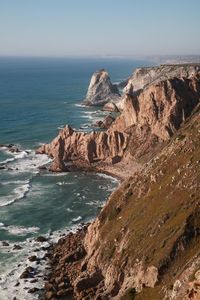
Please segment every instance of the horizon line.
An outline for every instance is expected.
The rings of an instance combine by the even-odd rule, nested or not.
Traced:
[[[101,59],[112,58],[136,58],[140,59],[145,58],[170,58],[184,58],[199,57],[200,59],[200,53],[198,54],[154,54],[144,55],[138,54],[116,55],[112,54],[102,55],[99,54],[95,55],[87,54],[89,55],[75,55],[71,54],[65,55],[35,55],[23,54],[25,55],[19,54],[15,55],[5,54],[0,54],[0,58],[59,58],[103,58]]]

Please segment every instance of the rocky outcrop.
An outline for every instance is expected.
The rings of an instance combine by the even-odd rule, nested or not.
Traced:
[[[54,162],[63,163],[81,161],[93,166],[105,161],[107,166],[113,163],[117,165],[125,161],[124,168],[127,172],[132,161],[136,160],[142,163],[140,170],[132,170],[133,176],[129,177],[116,191],[112,193],[99,215],[79,239],[69,243],[68,238],[62,242],[68,248],[73,244],[74,248],[62,254],[62,249],[58,247],[59,251],[53,254],[54,270],[57,271],[58,264],[63,273],[62,280],[66,285],[64,294],[70,293],[75,299],[186,299],[193,297],[197,291],[197,285],[199,281],[195,272],[190,284],[184,286],[185,282],[182,278],[189,265],[199,257],[200,237],[200,206],[199,197],[200,189],[199,160],[200,138],[200,75],[198,70],[187,77],[169,78],[146,85],[138,94],[127,94],[124,100],[124,109],[120,116],[115,120],[107,131],[86,133],[74,131],[70,126],[66,126],[52,142],[39,148],[38,152],[47,154],[54,157]],[[60,289],[54,277],[52,291],[55,298]],[[180,291],[176,291],[180,280],[182,285]],[[199,271],[200,264],[193,271]],[[156,145],[162,145],[158,149]],[[68,280],[64,282],[64,276]]]
[[[106,103],[112,101],[119,101],[120,97],[120,95],[117,86],[112,84],[109,76],[107,72],[103,69],[94,73],[92,76],[84,103],[86,105],[102,106]]]
[[[67,162],[74,161],[72,162],[80,161],[83,163],[89,164],[94,163],[100,160],[111,160],[115,157],[122,157],[127,146],[128,139],[127,138],[127,134],[122,132],[116,131],[114,130],[105,132],[94,132],[88,133],[75,131],[68,125],[60,131],[59,135],[49,144],[44,145],[40,147],[37,151],[37,153],[44,154],[44,153],[54,158],[54,162],[51,170],[58,168],[60,170],[62,170],[63,162]]]
[[[106,116],[103,121],[101,120],[97,121],[94,125],[97,127],[99,127],[103,129],[108,129],[114,121],[115,120],[114,116],[113,116],[110,114]]]
[[[199,280],[200,258],[199,254],[200,240],[200,205],[199,198],[200,188],[199,183],[200,179],[199,166],[200,132],[199,128],[200,116],[200,108],[198,104],[193,113],[181,129],[175,134],[174,138],[145,165],[142,171],[136,173],[122,184],[109,198],[106,204],[96,219],[81,236],[76,233],[60,240],[56,246],[52,254],[53,271],[49,280],[53,294],[52,299],[60,294],[60,288],[64,289],[62,295],[70,295],[76,299],[154,299],[159,300],[166,299],[197,299],[200,293]]]
[[[161,140],[166,140],[170,138],[191,113],[200,100],[200,73],[196,73],[189,78],[180,78],[182,79],[175,78],[157,82],[159,83],[149,85],[138,95],[134,95],[127,94],[124,99],[124,109],[121,115],[113,124],[113,129],[122,131],[133,125],[141,128],[145,126],[149,128],[152,134],[157,135]]]
[[[109,102],[104,105],[102,110],[107,111],[115,112],[119,112],[119,108],[118,107],[115,103],[111,102]]]
[[[97,162],[108,162],[120,161],[124,158],[131,155],[133,159],[140,157],[150,151],[157,143],[169,140],[171,136],[175,133],[189,116],[200,101],[200,75],[198,72],[189,78],[177,78],[161,81],[156,84],[149,85],[137,95],[126,95],[124,99],[124,109],[120,116],[118,116],[114,122],[113,118],[107,127],[108,122],[101,124],[105,128],[109,127],[108,131],[100,132],[90,132],[90,133],[74,131],[70,126],[66,126],[50,144],[44,145],[37,150],[37,153],[46,153],[55,159],[51,167],[51,171],[62,171],[66,170],[65,162],[73,161],[77,161],[91,165]]]
[[[147,86],[151,84],[156,84],[161,81],[174,78],[188,78],[188,79],[193,76],[196,72],[200,72],[200,64],[181,64],[179,65],[162,65],[157,67],[153,67],[137,68],[134,72],[132,76],[128,79],[128,82],[124,88],[124,93],[126,94],[127,93],[132,94],[138,91],[143,89]]]

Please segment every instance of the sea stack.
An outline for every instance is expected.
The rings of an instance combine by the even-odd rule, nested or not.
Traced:
[[[95,72],[92,76],[84,103],[84,104],[92,106],[103,106],[105,103],[115,101],[113,102],[119,101],[120,97],[120,95],[117,86],[112,84],[111,80],[107,71],[103,69],[100,70]]]

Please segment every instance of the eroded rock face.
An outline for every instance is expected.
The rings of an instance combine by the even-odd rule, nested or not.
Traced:
[[[185,65],[162,65],[158,67],[153,67],[137,68],[134,72],[132,76],[128,79],[128,83],[126,85],[124,89],[124,93],[127,93],[132,94],[138,91],[143,89],[147,86],[151,84],[156,84],[161,81],[174,78],[188,78],[192,77],[195,73],[200,71],[200,65],[197,65],[187,64]]]
[[[55,159],[51,167],[51,171],[65,171],[66,169],[64,162],[79,160],[91,164],[98,161],[115,161],[115,157],[121,158],[130,154],[134,157],[138,157],[145,151],[144,147],[151,149],[151,145],[159,141],[166,141],[176,132],[187,117],[189,117],[193,110],[200,100],[200,75],[197,73],[190,78],[172,79],[161,81],[156,84],[152,84],[148,86],[138,95],[126,95],[124,99],[124,109],[120,116],[112,123],[107,131],[101,132],[90,132],[90,133],[74,131],[68,124],[51,143],[43,146],[38,149],[37,153],[46,153]],[[141,149],[137,146],[138,142],[143,146]]]
[[[74,131],[70,126],[66,126],[65,128],[61,130],[58,136],[49,144],[44,145],[40,147],[37,151],[37,153],[43,154],[45,153],[54,158],[54,161],[52,170],[57,168],[62,170],[62,166],[63,166],[61,162],[66,161],[73,161],[78,160],[86,162],[90,164],[96,161],[100,160],[104,160],[118,156],[122,157],[127,146],[128,139],[127,138],[127,134],[118,131],[96,132],[87,133]]]
[[[74,131],[70,126],[66,126],[50,144],[42,146],[39,150],[40,153],[46,153],[61,161],[81,159],[91,164],[95,161],[127,156],[131,161],[139,150],[138,144],[151,150],[153,140],[158,143],[169,139],[180,127],[187,117],[192,116],[180,130],[177,136],[160,151],[157,151],[144,167],[122,184],[117,191],[113,192],[97,218],[87,229],[86,234],[80,238],[83,251],[79,255],[73,250],[70,255],[65,256],[65,261],[72,260],[76,257],[80,261],[64,268],[68,273],[74,294],[76,299],[119,299],[129,292],[138,293],[149,292],[145,287],[158,288],[164,300],[164,290],[162,281],[165,274],[169,272],[170,283],[174,283],[175,279],[191,260],[199,252],[200,238],[199,173],[199,131],[200,109],[199,105],[200,95],[200,78],[198,72],[187,78],[178,78],[163,80],[145,87],[143,91],[137,95],[127,95],[124,100],[124,111],[113,123],[107,131],[87,133]],[[189,300],[196,291],[196,285],[199,281],[199,273],[195,274],[195,280],[183,290],[184,294],[189,292]],[[173,299],[185,299],[177,298],[176,283],[172,291]],[[187,274],[195,273],[199,268],[199,264]],[[147,294],[146,299],[151,299]],[[154,293],[158,293],[157,289]]]
[[[117,101],[120,99],[120,95],[117,86],[112,84],[109,76],[107,72],[103,69],[94,73],[91,79],[90,83],[85,100],[84,99],[84,104],[89,105],[101,106],[110,101]]]
[[[163,140],[169,139],[191,113],[194,108],[200,101],[200,74],[196,73],[190,78],[183,78],[179,79],[177,78],[161,81],[156,84],[152,84],[146,87],[139,95],[135,96],[127,94],[124,99],[124,109],[121,115],[113,124],[113,128],[116,130],[124,130],[133,125],[140,127],[146,126],[149,127],[151,132]]]

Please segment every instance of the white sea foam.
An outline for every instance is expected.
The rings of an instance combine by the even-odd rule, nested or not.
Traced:
[[[5,160],[1,162],[0,163],[1,164],[6,164],[15,160],[15,158],[9,158]]]
[[[16,187],[13,191],[13,193],[8,196],[1,196],[0,199],[0,207],[7,206],[12,204],[19,200],[23,199],[29,191],[31,186],[29,181],[25,181],[22,183],[24,183],[23,185]]]
[[[95,201],[90,201],[85,203],[86,205],[91,206],[102,206],[103,204],[99,202],[101,201],[97,201],[93,200]]]
[[[98,176],[106,179],[110,179],[113,183],[119,183],[119,180],[116,178],[110,175],[109,175],[102,173],[97,173]]]
[[[60,172],[58,173],[47,173],[42,175],[45,177],[55,177],[53,176],[58,177],[62,176],[66,176],[69,174],[66,172]]]
[[[14,152],[12,153],[7,150],[4,152],[6,152],[14,157],[10,158],[8,158],[0,163],[2,164],[6,164],[19,159],[22,159],[28,156],[28,151],[30,150],[24,151],[19,152],[21,153],[16,152],[16,153]]]
[[[60,186],[67,185],[73,185],[75,183],[73,182],[57,182],[59,183],[55,183]]]
[[[88,119],[92,119],[94,118],[90,115],[83,115],[79,117],[82,117],[80,118]]]
[[[91,126],[88,124],[83,124],[83,126],[82,124],[80,128],[82,129],[86,129]]]
[[[69,208],[67,208],[66,211],[69,212],[73,212],[73,210]]]
[[[1,251],[8,253],[15,252],[15,259],[11,259],[5,266],[1,266],[0,273],[0,299],[13,300],[13,295],[18,299],[34,300],[39,298],[36,292],[35,294],[28,293],[28,290],[35,287],[41,289],[43,288],[44,284],[44,276],[48,274],[48,261],[44,259],[46,251],[40,247],[48,247],[52,242],[55,243],[64,235],[69,233],[69,228],[62,230],[58,230],[54,232],[50,232],[44,236],[48,238],[48,242],[42,243],[42,244],[31,238],[25,239],[27,241],[16,243],[22,247],[22,250],[13,251],[14,243],[10,242],[8,247],[2,245]],[[35,269],[34,278],[38,280],[35,283],[31,283],[32,279],[20,279],[20,276],[29,265]],[[30,262],[27,258],[35,254],[37,258],[40,259],[40,263],[34,262]],[[70,229],[71,232],[75,232],[80,226],[80,224],[74,224]],[[39,251],[35,252],[37,248]]]
[[[82,104],[73,104],[77,107],[88,107],[86,105]]]
[[[5,224],[1,223],[0,224],[0,229],[3,230],[1,229],[8,231],[10,234],[20,236],[24,236],[28,234],[29,233],[35,233],[39,231],[41,229],[38,227],[27,227],[11,225],[7,226]]]
[[[83,219],[82,218],[81,216],[76,217],[78,218],[74,218],[73,217],[72,222],[75,223],[79,221]]]
[[[18,242],[17,245],[19,245],[23,248],[20,250],[14,250],[14,244],[8,240],[9,246],[5,246],[1,245],[1,250],[5,253],[15,253],[15,255],[5,264],[1,266],[0,273],[0,299],[13,300],[13,295],[18,299],[34,300],[38,299],[37,293],[34,294],[28,293],[29,289],[34,288],[42,289],[44,285],[44,278],[49,272],[49,268],[48,261],[44,259],[46,252],[43,247],[48,247],[52,243],[57,243],[59,239],[70,232],[75,232],[81,226],[78,222],[83,218],[80,216],[73,219],[73,222],[78,224],[70,225],[70,229],[69,227],[52,232],[50,230],[48,234],[43,235],[48,238],[48,242],[42,243],[36,241],[35,239],[31,238],[26,239],[24,242]],[[35,269],[34,278],[38,280],[35,283],[31,283],[32,279],[20,279],[20,276],[29,265]],[[36,261],[34,262],[30,262],[28,257],[35,255],[39,260],[39,265]],[[5,226],[2,222],[0,225]]]
[[[13,162],[11,166],[12,170],[14,170],[18,172],[24,172],[39,173],[39,171],[38,167],[42,166],[52,161],[47,155],[43,154],[44,155],[39,154],[35,154],[33,151],[28,157],[22,157],[25,159],[20,159],[16,161]]]
[[[98,113],[98,111],[84,111],[81,113],[91,115]]]

